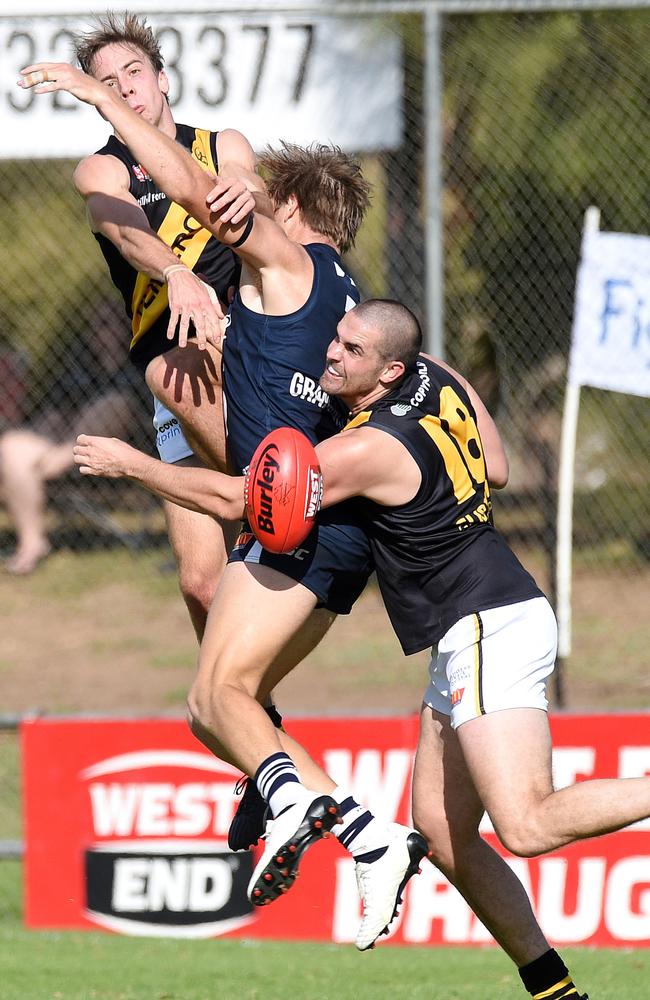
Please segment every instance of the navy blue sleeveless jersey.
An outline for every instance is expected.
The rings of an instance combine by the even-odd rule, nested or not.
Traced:
[[[339,320],[359,301],[358,290],[343,268],[337,251],[323,243],[305,246],[315,267],[312,288],[307,302],[296,312],[283,316],[265,316],[245,308],[238,292],[233,303],[223,353],[224,388],[230,461],[236,474],[245,471],[259,442],[273,429],[290,425],[304,432],[314,444],[340,430],[345,422],[346,413],[337,401],[330,400],[317,384],[325,366],[326,349],[335,335]],[[373,570],[369,542],[359,520],[356,501],[348,501],[319,513],[316,526],[302,545],[291,553],[279,555],[265,551],[255,540],[246,525],[228,560],[267,565],[315,593],[319,604],[338,614],[348,614]]]
[[[364,425],[385,431],[401,442],[419,466],[422,478],[416,497],[401,506],[386,507],[364,499],[359,500],[362,520],[369,537],[380,588],[392,624],[406,655],[422,650],[437,642],[452,625],[466,615],[543,595],[494,526],[484,455],[473,407],[465,388],[444,368],[421,356],[399,387],[350,420],[345,430]]]
[[[228,288],[237,284],[240,270],[239,263],[233,251],[219,242],[179,205],[168,199],[128,150],[115,136],[111,136],[106,144],[96,155],[112,155],[126,165],[130,179],[129,190],[144,212],[151,227],[185,265],[197,273],[212,286],[219,297],[226,303]],[[176,341],[166,339],[169,314],[166,284],[134,269],[120,254],[114,244],[100,233],[95,233],[96,238],[109,268],[111,279],[122,295],[131,325],[130,359],[143,371],[151,359],[175,346]],[[218,167],[216,133],[184,125],[177,124],[176,139],[204,169],[216,174]]]
[[[271,431],[283,425],[300,429],[314,444],[343,428],[345,416],[341,406],[319,387],[319,379],[323,372],[327,348],[335,335],[338,322],[359,300],[357,288],[342,266],[339,255],[331,246],[317,243],[305,247],[313,262],[314,274],[311,292],[305,304],[296,312],[282,316],[267,316],[248,309],[237,292],[231,307],[229,324],[223,350],[223,371],[229,453],[234,472],[239,475],[246,469],[258,444]]]

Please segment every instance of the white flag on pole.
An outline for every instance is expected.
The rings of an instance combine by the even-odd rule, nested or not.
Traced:
[[[650,397],[650,237],[595,231],[585,231],[582,247],[582,257],[578,274],[568,382],[574,385],[584,385]]]

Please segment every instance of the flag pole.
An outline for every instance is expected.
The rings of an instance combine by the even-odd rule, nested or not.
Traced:
[[[581,384],[571,381],[568,375],[564,401],[558,480],[557,534],[556,551],[556,592],[558,628],[558,659],[555,676],[556,702],[561,708],[564,702],[563,679],[563,661],[570,655],[572,642],[572,623],[571,600],[573,514],[573,504],[575,469],[575,458]],[[600,210],[592,205],[585,213],[582,241],[583,249],[586,237],[599,231],[600,221]]]

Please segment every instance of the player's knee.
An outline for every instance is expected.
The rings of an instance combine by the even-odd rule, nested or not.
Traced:
[[[145,372],[145,380],[148,387],[155,396],[160,399],[162,394],[168,393],[169,386],[165,387],[165,380],[164,375],[166,368],[163,358],[159,355],[151,360],[147,366]]]
[[[544,853],[549,849],[546,837],[536,817],[535,811],[531,809],[516,815],[499,820],[493,819],[495,830],[502,844],[509,852],[518,857],[525,858],[532,858]]]
[[[205,728],[201,723],[199,717],[199,706],[190,691],[186,705],[186,721],[192,733],[201,743],[205,744],[207,739],[207,732]]]
[[[475,839],[478,835],[477,825],[467,829],[461,826],[453,830],[450,826],[449,819],[444,810],[436,811],[429,806],[419,807],[414,803],[413,810],[413,821],[416,828],[426,839],[431,853],[430,860],[437,867],[448,877],[452,877],[456,869],[458,856],[465,851],[471,840]]]
[[[212,701],[210,693],[196,680],[190,690],[187,700],[187,715],[188,723],[192,732],[202,743],[206,743],[210,736],[215,737],[216,733],[217,723],[212,710]]]
[[[217,575],[213,571],[208,572],[192,566],[191,562],[187,564],[181,562],[178,573],[180,590],[190,611],[201,611],[207,615],[213,599],[217,584]]]

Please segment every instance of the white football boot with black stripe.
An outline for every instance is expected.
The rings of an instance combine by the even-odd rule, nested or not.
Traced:
[[[387,849],[378,859],[367,863],[360,860],[356,861],[356,876],[359,893],[363,906],[363,917],[355,941],[356,947],[362,951],[372,948],[380,935],[386,934],[401,905],[403,892],[410,878],[420,870],[420,863],[429,853],[425,839],[413,829],[394,823],[389,825],[391,836]]]

